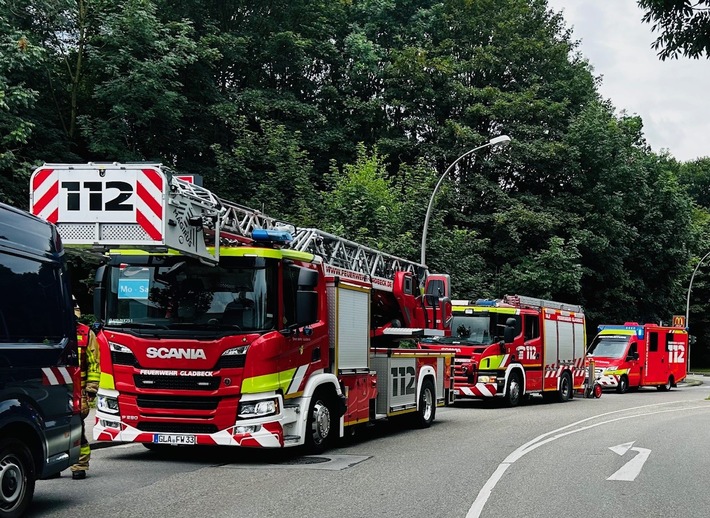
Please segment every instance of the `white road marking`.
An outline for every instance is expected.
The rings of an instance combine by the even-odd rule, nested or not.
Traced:
[[[640,473],[643,466],[650,455],[651,451],[650,449],[636,447],[632,448],[633,442],[611,447],[609,449],[622,456],[630,449],[639,453],[607,479],[608,480],[633,481]]]
[[[697,409],[703,409],[710,410],[710,405],[706,405],[641,413],[628,416],[624,416],[593,424],[574,430],[563,432],[563,431],[589,421],[622,412],[645,409],[667,405],[676,405],[687,401],[669,402],[628,408],[604,413],[577,421],[573,423],[540,435],[534,439],[524,444],[511,453],[498,467],[481,489],[468,512],[465,518],[479,518],[482,511],[494,488],[505,472],[513,463],[528,453],[555,440],[569,435],[614,422],[657,414]]]

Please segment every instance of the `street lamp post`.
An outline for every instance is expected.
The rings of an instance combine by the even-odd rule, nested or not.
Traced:
[[[685,323],[686,328],[689,333],[689,310],[691,293],[693,281],[696,274],[699,268],[706,258],[710,256],[710,252],[708,252],[700,259],[693,272],[688,287],[686,308]],[[687,362],[687,370],[690,370],[690,339],[689,341],[688,347]]]
[[[508,135],[502,135],[491,139],[491,140],[485,144],[469,150],[452,162],[441,176],[438,181],[431,195],[426,213],[425,218],[422,236],[420,264],[426,265],[426,242],[429,219],[435,196],[441,184],[450,171],[454,168],[459,161],[475,152],[487,147],[505,147],[510,143],[511,139]]]

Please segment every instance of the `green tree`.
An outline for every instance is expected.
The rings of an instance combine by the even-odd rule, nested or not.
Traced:
[[[36,102],[39,94],[26,79],[26,73],[29,68],[38,66],[43,57],[42,49],[32,42],[28,35],[14,26],[7,15],[11,7],[6,0],[0,0],[0,199],[23,208],[27,206],[26,195],[29,176],[31,157],[27,155],[25,147],[31,136],[35,126],[28,114]]]
[[[683,56],[693,58],[708,57],[710,53],[710,17],[708,13],[710,6],[710,0],[638,0],[638,4],[645,12],[642,21],[652,24],[652,31],[661,33],[652,46],[658,53],[661,60]]]

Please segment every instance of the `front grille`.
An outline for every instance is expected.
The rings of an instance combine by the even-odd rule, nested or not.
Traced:
[[[246,355],[242,354],[240,355],[231,355],[221,356],[217,364],[216,369],[217,370],[224,368],[244,368]]]
[[[137,361],[135,357],[132,353],[128,353],[115,351],[111,351],[111,360],[114,365],[123,365],[136,367],[141,368]]]
[[[217,432],[217,426],[208,424],[178,423],[150,422],[140,422],[137,427],[139,430],[147,432],[168,433],[201,434],[211,434]]]
[[[137,399],[137,405],[141,408],[174,409],[195,410],[213,410],[217,408],[219,402],[219,398],[209,398],[186,396],[179,398],[175,398],[171,396],[139,396]]]
[[[168,376],[159,375],[155,376],[135,374],[134,379],[136,388],[155,389],[178,390],[216,390],[219,386],[221,379],[220,377],[190,377]]]

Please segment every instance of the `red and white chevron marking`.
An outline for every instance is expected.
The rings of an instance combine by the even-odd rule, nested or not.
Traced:
[[[165,181],[163,175],[155,169],[141,169],[137,176],[136,187],[136,221],[154,241],[159,241],[163,239],[162,229],[163,227],[163,207],[162,200],[164,184]]]
[[[36,172],[32,179],[33,205],[31,209],[32,214],[53,223],[57,222],[59,214],[59,182],[57,173],[54,169],[44,168]]]
[[[461,386],[455,387],[454,391],[457,397],[492,397],[496,395],[497,389],[495,384],[478,383],[473,386]]]
[[[48,367],[46,368],[42,368],[43,382],[44,385],[64,385],[74,383],[71,374],[67,368],[63,367]]]

